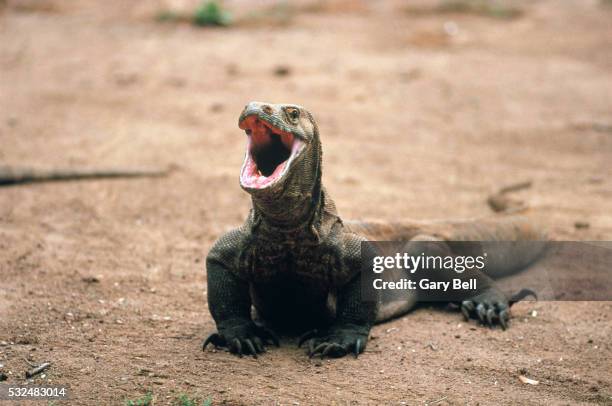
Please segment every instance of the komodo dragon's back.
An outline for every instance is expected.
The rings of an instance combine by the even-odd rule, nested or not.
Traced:
[[[362,221],[356,220],[344,222],[345,227],[356,234],[365,236],[369,241],[409,241],[425,236],[449,242],[479,241],[488,254],[487,268],[489,276],[497,278],[505,276],[524,268],[540,257],[548,238],[541,226],[528,216],[513,215],[513,216],[497,215],[471,219],[457,220],[439,220],[421,221],[413,220],[391,221],[380,221],[374,220]],[[501,242],[505,244],[495,244]]]

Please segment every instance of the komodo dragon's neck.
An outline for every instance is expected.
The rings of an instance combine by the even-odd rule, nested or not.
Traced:
[[[286,232],[293,233],[301,231],[309,232],[313,227],[317,228],[325,212],[335,212],[333,204],[326,196],[321,182],[322,168],[322,152],[317,126],[311,114],[301,106],[293,105],[250,102],[240,115],[239,126],[247,135],[247,148],[240,178],[241,187],[251,195],[253,204],[252,216],[255,223],[264,225],[263,229],[278,233]]]

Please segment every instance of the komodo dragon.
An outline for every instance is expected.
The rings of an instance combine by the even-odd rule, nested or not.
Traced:
[[[357,356],[364,351],[372,324],[405,314],[418,301],[418,297],[407,297],[405,301],[382,302],[362,300],[360,278],[361,242],[367,240],[401,240],[418,245],[419,241],[441,241],[443,251],[452,252],[451,241],[527,241],[511,247],[516,251],[504,256],[506,263],[498,264],[501,273],[524,267],[537,258],[539,249],[529,242],[543,239],[543,235],[525,219],[520,217],[493,218],[488,220],[425,223],[405,221],[387,224],[380,222],[343,222],[337,213],[335,205],[322,185],[322,152],[317,125],[311,113],[299,105],[250,102],[239,116],[239,126],[247,134],[247,148],[240,176],[241,187],[252,196],[252,208],[246,221],[241,227],[231,230],[216,241],[206,258],[209,309],[216,323],[218,332],[210,335],[203,343],[203,350],[210,343],[218,347],[227,347],[232,354],[256,356],[265,351],[264,345],[280,343],[273,329],[283,328],[295,332],[307,332],[299,339],[299,346],[308,342],[308,355],[339,357],[352,353]],[[479,289],[474,297],[468,297],[459,304],[465,317],[479,319],[483,324],[507,326],[511,301],[493,285],[490,277],[481,272],[477,275]],[[253,305],[262,323],[255,324],[251,309]]]

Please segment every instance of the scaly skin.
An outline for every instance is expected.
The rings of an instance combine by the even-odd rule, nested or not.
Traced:
[[[517,219],[425,223],[403,222],[389,224],[372,222],[343,223],[321,182],[322,168],[322,152],[317,125],[312,115],[301,106],[250,102],[239,117],[239,125],[247,134],[249,142],[241,175],[241,187],[251,195],[253,206],[245,224],[223,235],[214,245],[207,256],[208,305],[219,331],[205,339],[203,347],[210,343],[216,346],[227,347],[231,353],[256,355],[265,351],[265,345],[270,342],[278,345],[278,339],[270,328],[304,333],[298,344],[306,343],[309,355],[340,357],[350,353],[358,355],[366,348],[370,328],[376,323],[406,313],[419,298],[409,298],[404,302],[382,303],[378,301],[362,301],[360,277],[361,242],[370,239],[407,241],[406,249],[422,252],[422,241],[440,241],[438,248],[445,254],[458,254],[444,241],[469,240],[500,241],[538,240],[542,238],[525,220]],[[462,301],[461,310],[466,317],[477,318],[484,324],[507,326],[510,304],[505,295],[495,288],[487,275],[471,273],[478,278],[479,293]],[[538,252],[525,252],[526,246],[517,247],[524,263],[501,263],[498,267],[504,272],[525,265],[536,257]],[[252,305],[259,317],[269,328],[254,322],[251,311]],[[285,160],[285,166],[276,165]]]

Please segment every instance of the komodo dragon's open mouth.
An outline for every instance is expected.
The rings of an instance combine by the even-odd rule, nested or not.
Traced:
[[[291,164],[303,149],[304,142],[290,132],[279,129],[256,115],[249,115],[240,122],[240,128],[245,130],[248,138],[247,149],[243,166],[241,172],[240,181],[243,187],[255,189],[264,189],[279,181],[287,174]]]

